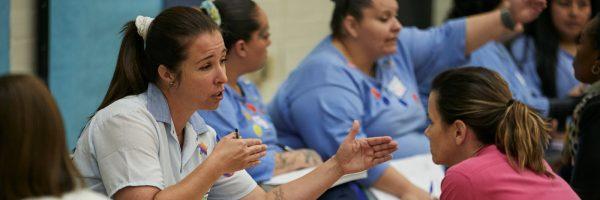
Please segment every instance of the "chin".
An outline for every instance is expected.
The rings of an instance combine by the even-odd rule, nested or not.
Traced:
[[[217,109],[219,107],[220,103],[220,101],[216,103],[204,104],[206,105],[204,105],[200,108],[198,109],[203,110],[208,110],[212,111]]]

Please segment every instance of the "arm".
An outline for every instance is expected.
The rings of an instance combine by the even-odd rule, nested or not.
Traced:
[[[398,197],[406,198],[411,197],[410,199],[416,198],[417,199],[430,199],[430,195],[424,191],[419,188],[415,186],[407,179],[395,169],[389,166],[383,173],[380,177],[374,184],[373,186],[378,189],[391,194]]]
[[[316,199],[343,175],[362,171],[391,159],[391,153],[397,149],[397,144],[389,137],[378,137],[358,139],[355,138],[359,130],[359,123],[355,120],[350,131],[335,155],[310,173],[296,180],[278,187],[268,193],[264,193],[261,189],[257,189],[243,199]]]
[[[294,122],[305,142],[309,147],[318,151],[322,155],[331,156],[333,153],[331,149],[339,146],[347,135],[344,130],[350,125],[347,121],[354,119],[361,119],[363,114],[363,108],[361,100],[359,96],[348,88],[340,85],[339,87],[329,86],[323,86],[305,93],[292,104],[291,113],[296,122]],[[425,196],[430,197],[423,191],[418,189],[398,172],[385,163],[368,170],[368,178],[363,182],[368,186],[372,185],[379,189],[396,195],[400,197],[407,195]],[[359,137],[368,137],[361,129],[358,134]],[[393,176],[386,178],[386,173]],[[317,115],[313,113],[322,113]]]
[[[305,168],[316,166],[324,162],[323,161],[316,151],[308,149],[301,149],[297,150],[281,152],[275,154],[275,164],[274,175],[277,175]]]
[[[466,43],[465,54],[469,54],[481,46],[489,41],[499,39],[505,36],[514,34],[514,30],[507,29],[503,24],[501,18],[501,12],[498,10],[494,10],[489,12],[467,17],[466,22],[467,23],[466,30]],[[522,26],[521,24],[529,23],[537,17],[546,6],[546,0],[510,0],[509,11],[512,18],[518,26]]]
[[[158,188],[149,186],[141,186],[127,187],[120,190],[114,195],[114,199],[200,199],[204,196],[217,180],[218,178],[227,173],[233,173],[255,165],[259,163],[259,159],[265,154],[266,146],[261,144],[260,140],[254,139],[234,139],[234,134],[230,134],[219,141],[213,152],[208,157],[206,161],[201,164],[177,184],[170,186],[162,190]]]

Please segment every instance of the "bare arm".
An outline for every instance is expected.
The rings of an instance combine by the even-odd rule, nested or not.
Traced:
[[[324,192],[344,174],[359,172],[391,159],[391,153],[397,149],[397,144],[389,137],[381,137],[367,138],[356,140],[355,137],[358,132],[358,122],[355,122],[350,132],[334,156],[319,166],[312,172],[298,179],[286,184],[280,186],[266,193],[262,189],[257,188],[243,199],[272,199],[276,200],[287,199],[316,199]]]
[[[469,54],[484,44],[490,41],[499,39],[505,36],[510,35],[515,33],[515,31],[507,29],[502,22],[500,9],[468,17],[466,18],[466,45],[465,54]],[[517,26],[533,21],[546,6],[546,0],[510,0],[509,11],[513,20],[517,23]]]
[[[430,195],[421,189],[413,185],[412,183],[396,170],[392,167],[388,167],[383,173],[380,177],[374,184],[373,186],[378,189],[391,194],[402,199],[430,199]]]
[[[273,174],[277,175],[305,168],[316,166],[324,162],[321,158],[314,150],[306,149],[297,150],[282,152],[275,154],[275,168]]]

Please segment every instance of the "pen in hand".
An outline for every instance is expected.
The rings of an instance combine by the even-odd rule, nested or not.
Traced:
[[[236,139],[240,139],[239,132],[237,128],[235,130],[235,137]]]

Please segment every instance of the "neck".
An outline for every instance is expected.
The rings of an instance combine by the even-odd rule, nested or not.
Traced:
[[[183,136],[184,132],[183,130],[192,114],[196,111],[196,109],[186,106],[184,102],[180,101],[178,98],[174,98],[168,91],[168,89],[161,88],[161,91],[165,97],[170,111],[171,118],[173,122],[176,134],[178,138],[180,145],[183,145],[184,141],[183,142],[184,137]]]
[[[475,156],[481,149],[485,147],[486,146],[482,143],[478,141],[475,141],[475,142],[468,144],[467,144],[466,148],[463,149],[456,158],[456,159],[452,161],[449,165],[450,166],[452,166],[470,158]]]
[[[356,42],[350,39],[340,39],[334,38],[333,41],[334,46],[345,56],[347,60],[353,64],[360,70],[365,74],[370,75],[368,76],[375,77],[375,66],[374,64],[378,58],[378,57],[370,55],[368,51],[363,48]]]
[[[569,40],[561,39],[559,43],[559,47],[571,55],[575,55],[577,51],[577,47],[576,42],[573,41],[575,40]]]
[[[228,79],[227,85],[234,89],[237,93],[241,95],[241,90],[237,84],[238,78],[243,75],[247,73],[242,71],[241,71],[243,63],[241,59],[239,59],[239,57],[232,55],[228,57],[227,64],[227,68],[226,75]]]

